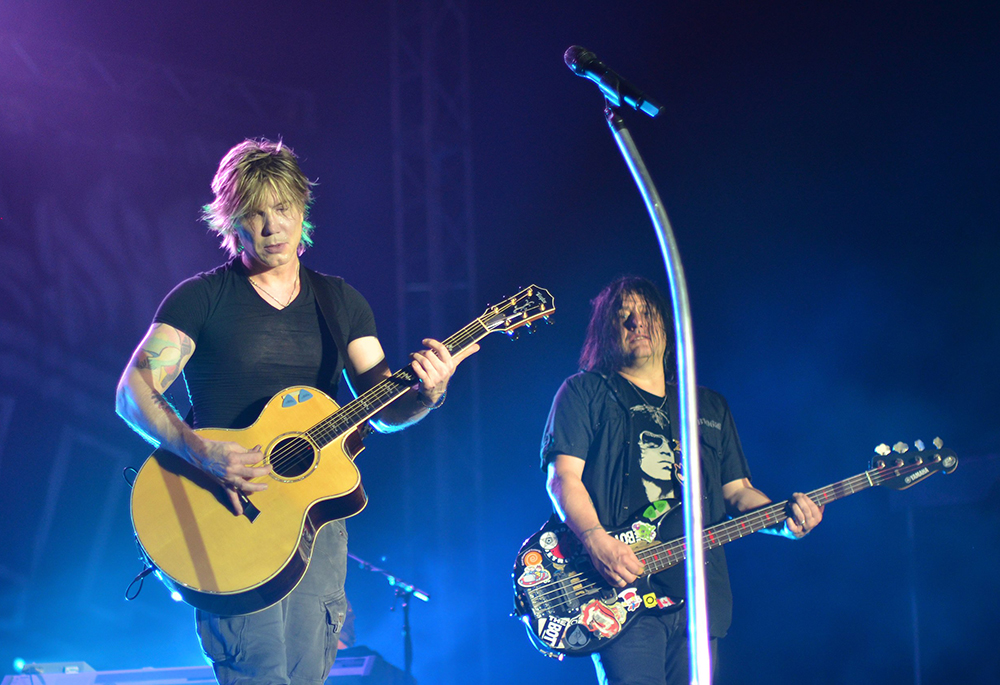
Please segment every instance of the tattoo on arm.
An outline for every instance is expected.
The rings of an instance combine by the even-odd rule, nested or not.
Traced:
[[[140,370],[147,370],[152,372],[152,379],[156,387],[163,389],[168,387],[178,378],[194,349],[193,343],[188,336],[173,329],[166,331],[159,330],[150,337],[143,347],[135,363],[135,367]]]
[[[153,391],[151,398],[155,405],[164,411],[167,412],[176,414],[176,410],[162,394],[156,391]]]

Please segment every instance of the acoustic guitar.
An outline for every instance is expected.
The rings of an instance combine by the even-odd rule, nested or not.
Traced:
[[[302,386],[288,387],[271,398],[254,424],[244,429],[199,429],[195,432],[209,439],[235,442],[249,449],[262,444],[263,464],[270,466],[273,472],[257,480],[267,481],[268,489],[243,496],[244,513],[236,517],[222,487],[202,471],[166,449],[158,449],[145,461],[135,478],[131,496],[131,519],[140,550],[160,580],[190,605],[221,615],[245,614],[261,610],[283,599],[299,583],[309,564],[316,532],[326,523],[358,514],[368,503],[354,459],[363,448],[359,429],[372,417],[403,394],[419,380],[410,367],[405,367],[342,407],[318,389]],[[520,329],[554,312],[554,301],[548,290],[532,285],[488,310],[442,343],[456,355],[494,331],[516,336]]]

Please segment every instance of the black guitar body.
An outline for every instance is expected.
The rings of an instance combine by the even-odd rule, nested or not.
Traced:
[[[514,591],[515,612],[525,624],[530,639],[540,651],[551,656],[584,656],[600,649],[616,637],[638,615],[652,609],[679,608],[680,604],[666,597],[659,596],[650,587],[650,575],[642,575],[625,589],[614,588],[600,576],[574,534],[554,515],[541,529],[524,542],[517,556],[512,576]],[[642,550],[660,546],[659,526],[668,516],[669,506],[664,502],[657,502],[627,525],[610,533],[633,548],[642,559]],[[683,561],[683,555],[678,555],[677,563]],[[681,515],[678,507],[673,515]]]

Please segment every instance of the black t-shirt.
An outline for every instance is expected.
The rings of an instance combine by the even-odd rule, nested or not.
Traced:
[[[558,453],[585,459],[583,479],[601,523],[608,530],[620,528],[645,509],[644,500],[636,495],[641,484],[640,438],[655,446],[658,434],[674,441],[674,433],[639,427],[646,418],[659,428],[648,408],[632,413],[630,408],[641,404],[640,397],[624,378],[617,374],[606,376],[591,372],[581,372],[567,379],[556,394],[542,439],[541,462],[543,470]],[[728,405],[721,395],[706,388],[698,388],[698,424],[703,486],[703,516],[706,527],[727,519],[722,484],[751,476]],[[718,547],[706,551],[706,579],[711,633],[715,638],[724,636],[731,622],[732,599],[724,548]],[[671,597],[685,597],[684,564],[679,564],[657,575],[657,590]],[[682,512],[678,511],[663,522],[661,536],[667,539],[683,536]],[[665,413],[670,417],[677,417],[676,386],[668,386]],[[647,399],[657,407],[662,399],[649,395]]]
[[[245,268],[238,258],[213,270],[183,281],[166,296],[154,318],[154,322],[167,324],[187,334],[195,342],[195,351],[185,367],[184,376],[193,409],[194,427],[245,428],[254,422],[269,399],[284,388],[295,385],[305,385],[317,388],[335,398],[344,363],[320,313],[310,281],[300,265],[300,293],[286,308],[279,310],[268,304],[249,283]],[[368,303],[356,290],[336,277],[320,276],[340,291],[343,310],[335,313],[347,343],[357,338],[376,335],[374,318]]]

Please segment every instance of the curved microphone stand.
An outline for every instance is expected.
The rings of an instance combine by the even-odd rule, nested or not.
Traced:
[[[682,457],[685,462],[685,477],[682,490],[684,503],[698,503],[702,501],[702,485],[697,416],[697,389],[694,356],[694,345],[688,294],[683,268],[672,229],[656,188],[627,128],[612,103],[606,99],[605,114],[610,129],[643,198],[651,218],[664,261],[669,282],[675,323]],[[711,680],[711,670],[705,581],[704,574],[703,519],[701,506],[683,506],[687,555],[685,561],[687,589],[689,645],[692,683],[707,685]]]

